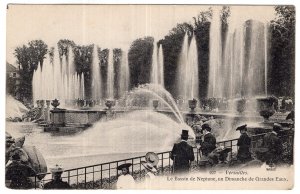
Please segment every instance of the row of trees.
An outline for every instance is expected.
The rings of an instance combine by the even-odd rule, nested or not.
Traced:
[[[270,22],[270,50],[268,80],[268,87],[269,93],[278,96],[294,96],[295,64],[295,6],[275,6],[276,18]],[[193,34],[195,35],[197,44],[199,71],[199,92],[200,97],[206,97],[208,89],[209,63],[209,34],[212,15],[212,10],[208,9],[207,11],[203,11],[193,18],[193,23],[182,23],[171,29],[168,35],[158,42],[158,46],[162,46],[164,54],[164,68],[165,86],[167,90],[176,96],[176,81],[177,63],[185,33],[187,32],[191,40]],[[22,98],[30,100],[32,96],[32,81],[33,71],[37,68],[39,63],[43,67],[43,61],[47,54],[51,55],[53,61],[54,52],[54,48],[50,48],[41,40],[33,40],[27,44],[16,48],[14,53],[20,68],[20,86],[18,92]],[[150,82],[150,77],[154,39],[151,37],[144,37],[134,41],[131,45],[128,55],[130,74],[130,88],[146,83]],[[65,55],[68,61],[69,48],[73,50],[74,54],[75,68],[77,73],[84,73],[85,79],[86,96],[90,98],[91,92],[91,69],[94,45],[78,45],[73,41],[64,39],[58,41],[57,46],[58,46],[60,58]],[[96,48],[100,61],[100,65],[102,81],[105,84],[106,77],[109,49]],[[228,25],[228,19],[230,16],[230,8],[225,6],[222,10],[220,15],[222,23],[222,41],[225,41]],[[116,48],[114,51],[114,61],[116,81],[115,86],[118,82],[118,78],[120,67],[121,50]],[[103,84],[102,92],[107,87]],[[118,92],[114,95],[118,98]]]
[[[275,6],[276,16],[270,23],[269,39],[268,68],[268,94],[278,96],[289,96],[294,97],[295,87],[295,6]],[[203,98],[207,96],[209,75],[209,44],[210,28],[212,16],[212,9],[198,13],[198,16],[193,18],[193,23],[184,23],[178,24],[175,28],[171,29],[168,35],[157,43],[163,46],[164,58],[164,80],[166,89],[176,96],[176,81],[177,63],[181,49],[182,44],[185,33],[189,34],[189,42],[194,34],[195,34],[197,44],[199,72],[199,96]],[[132,45],[131,51],[138,54],[132,55],[130,62],[132,75],[136,75],[132,81],[135,83],[142,83],[149,82],[149,74],[151,67],[151,61],[153,41],[149,36],[143,39],[137,39]],[[221,23],[221,36],[222,42],[226,41],[226,35],[228,27],[228,19],[231,15],[229,6],[224,6],[220,13]],[[246,23],[246,27],[252,23],[250,21]]]

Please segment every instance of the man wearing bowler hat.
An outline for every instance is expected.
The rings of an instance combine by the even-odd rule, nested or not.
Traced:
[[[187,141],[188,139],[188,130],[182,130],[181,138],[181,142],[179,143],[175,143],[171,152],[170,158],[173,160],[174,173],[187,173],[189,172],[190,164],[191,161],[194,161],[194,155],[192,146],[188,145]]]
[[[237,155],[237,159],[243,163],[244,163],[252,159],[250,151],[251,143],[251,138],[248,136],[247,131],[247,126],[246,124],[238,127],[237,127],[236,131],[240,131],[241,136],[239,138],[237,143],[238,149]]]
[[[208,154],[212,152],[216,147],[216,139],[212,133],[211,135],[211,130],[210,126],[206,123],[202,125],[202,129],[201,132],[204,136],[203,135],[203,140],[200,144],[201,147],[200,148],[204,156],[208,156]]]

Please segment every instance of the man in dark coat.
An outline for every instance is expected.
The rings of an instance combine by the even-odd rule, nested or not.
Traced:
[[[273,164],[277,164],[281,159],[283,151],[283,147],[281,139],[278,136],[278,132],[279,134],[282,129],[282,128],[280,124],[274,123],[273,129],[272,132],[266,134],[263,139],[263,144],[261,145],[265,148],[267,148],[267,151],[265,156],[266,160],[266,162],[268,165]]]
[[[190,164],[191,161],[194,161],[194,155],[192,146],[188,145],[187,141],[188,139],[188,130],[182,130],[181,138],[181,142],[179,143],[175,143],[171,152],[170,158],[173,160],[174,169],[174,173],[187,173],[189,172]]]
[[[252,159],[250,151],[251,143],[251,138],[248,136],[247,131],[247,125],[242,125],[236,129],[237,131],[239,130],[241,134],[240,138],[238,139],[237,146],[238,146],[237,159],[243,163],[244,163],[251,160]]]
[[[55,167],[50,169],[51,171],[53,180],[49,182],[44,185],[44,189],[71,189],[70,185],[66,182],[62,181],[61,174],[62,176],[63,170],[63,169],[57,165]]]
[[[201,147],[200,148],[204,156],[208,156],[208,154],[212,152],[216,147],[216,138],[211,133],[211,129],[209,125],[205,123],[205,124],[202,125],[202,128],[201,132],[202,132],[204,136],[203,135],[203,140],[200,144]]]
[[[29,177],[34,177],[36,174],[34,170],[30,167],[29,166],[22,163],[21,160],[20,156],[17,154],[15,154],[11,156],[11,159],[12,163],[8,164],[6,167],[6,180],[10,182],[6,186],[12,189],[29,189],[33,188],[33,185]]]

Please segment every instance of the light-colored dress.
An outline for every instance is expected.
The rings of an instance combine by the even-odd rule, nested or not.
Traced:
[[[130,174],[124,175],[123,174],[119,176],[117,183],[117,189],[131,189],[135,188],[135,182],[133,178]]]

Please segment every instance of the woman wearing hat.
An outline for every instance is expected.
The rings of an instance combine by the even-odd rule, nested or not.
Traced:
[[[64,170],[63,168],[58,165],[57,164],[54,168],[50,168],[50,170],[52,174],[52,180],[44,185],[44,189],[71,189],[71,187],[68,183],[63,181],[61,176]]]
[[[156,168],[150,163],[146,162],[142,162],[142,164],[145,168],[147,171],[147,172],[145,176],[146,180],[148,180],[155,179],[155,176],[157,175],[155,175],[157,172]]]
[[[135,186],[135,182],[133,178],[130,174],[129,171],[129,167],[133,164],[127,163],[120,165],[117,168],[117,170],[121,170],[122,172],[122,173],[118,178],[117,183],[116,185],[117,189],[133,189]]]
[[[200,143],[201,147],[200,148],[204,156],[208,156],[208,154],[212,152],[216,147],[216,139],[212,133],[211,132],[211,127],[206,123],[202,125],[202,129],[201,131],[203,134],[203,142]]]
[[[247,125],[241,125],[243,126],[239,126],[236,130],[238,131],[239,130],[241,135],[238,140],[237,145],[238,146],[237,159],[243,163],[244,163],[252,159],[250,151],[251,143],[251,138],[248,136],[247,131]]]
[[[145,168],[147,170],[146,177],[145,175],[146,179],[146,180],[150,180],[155,178],[157,171],[156,167],[158,163],[159,159],[158,155],[153,152],[148,152],[145,157],[146,161],[143,161],[142,164]]]

